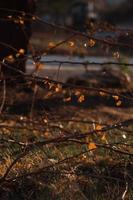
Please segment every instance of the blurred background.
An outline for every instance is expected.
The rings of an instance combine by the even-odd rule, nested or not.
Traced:
[[[100,1],[92,0],[60,0],[56,1],[50,0],[39,0],[37,4],[37,12],[39,16],[43,17],[43,19],[50,22],[54,22],[64,24],[68,22],[74,15],[79,14],[82,18],[82,15],[87,15],[88,19],[92,18],[93,19],[102,19],[110,20],[110,21],[118,23],[124,21],[131,21],[130,17],[133,15],[132,10],[133,5],[131,0],[116,0],[118,1],[112,0],[98,0]],[[85,11],[85,13],[82,12]],[[71,21],[73,20],[72,18]]]
[[[132,57],[132,48],[129,48],[128,45],[132,45],[133,41],[133,33],[132,29],[133,17],[133,13],[132,11],[133,5],[131,0],[74,0],[59,0],[55,1],[51,0],[37,0],[37,8],[36,15],[40,17],[40,21],[35,21],[33,28],[33,32],[31,40],[32,47],[37,53],[43,57],[44,61],[51,59],[56,60],[66,60],[70,61],[70,59],[77,61],[85,61],[85,59],[91,61],[100,62],[114,59],[119,62],[127,60],[127,58]],[[68,71],[68,76],[66,76],[66,71],[59,76],[62,78],[70,76],[70,71]],[[74,31],[81,33],[73,36]],[[71,74],[74,67],[70,66]],[[48,67],[53,70],[53,64]],[[58,65],[54,72],[56,75]],[[80,75],[82,70],[78,70],[78,72]],[[102,42],[104,39],[107,43]],[[88,39],[93,38],[93,41]],[[86,34],[84,37],[82,33]],[[120,43],[123,45],[116,45]],[[52,72],[50,71],[47,75],[48,75]],[[109,42],[111,45],[106,44]],[[45,68],[46,71],[46,65]]]
[[[108,24],[110,24],[114,27],[125,28],[123,29],[131,28],[133,21],[132,19],[133,17],[132,7],[133,8],[132,0],[98,0],[100,1],[92,0],[60,0],[56,1],[50,0],[37,0],[37,6],[36,13],[41,19],[41,23],[35,22],[33,26],[33,36],[31,42],[37,50],[41,48],[45,50],[48,46],[52,46],[61,41],[65,38],[70,36],[73,32],[63,30],[59,26],[67,27],[72,30],[76,30],[82,32],[95,36],[102,38],[114,40],[118,39],[123,42],[133,42],[132,31],[130,35],[128,33],[128,40],[126,34],[126,30],[123,37],[123,32],[117,31],[117,32]],[[56,48],[56,52],[53,49],[53,53],[65,53],[71,53],[75,52],[74,48],[68,52],[68,47],[67,45]],[[78,45],[77,50],[76,48],[76,53],[82,54],[86,54],[86,50],[83,45]],[[80,37],[76,43],[80,43],[81,39]],[[58,25],[56,26],[51,26],[51,24]],[[93,55],[93,50],[91,52]],[[79,50],[79,46],[80,48],[80,53]]]

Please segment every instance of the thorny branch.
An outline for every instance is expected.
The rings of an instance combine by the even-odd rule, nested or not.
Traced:
[[[4,128],[11,129],[20,129],[24,130],[25,129],[31,131],[37,130],[42,131],[47,127],[53,129],[57,129],[63,133],[61,136],[56,136],[51,138],[45,139],[43,141],[24,143],[26,142],[20,142],[13,139],[3,139],[5,138],[0,139],[0,143],[7,143],[16,144],[22,147],[22,152],[16,156],[16,157],[7,169],[0,181],[1,184],[6,181],[11,181],[25,177],[31,175],[35,175],[43,171],[56,166],[62,164],[91,151],[95,149],[87,150],[78,154],[58,161],[57,163],[49,165],[41,169],[36,172],[32,172],[21,176],[21,175],[14,178],[8,178],[9,174],[16,163],[20,162],[20,160],[27,156],[30,152],[39,147],[39,148],[50,144],[54,145],[63,144],[63,143],[68,145],[72,143],[76,143],[82,145],[88,145],[88,142],[84,141],[89,135],[94,135],[99,132],[106,133],[111,130],[120,129],[120,130],[126,127],[133,125],[133,118],[123,121],[119,123],[116,123],[112,125],[108,125],[104,123],[100,125],[104,126],[99,130],[94,130],[82,133],[83,132],[75,132],[67,130],[57,125],[53,125],[56,121],[53,120],[53,122],[52,126],[49,121],[45,128],[39,124],[38,128],[35,123],[33,126],[34,127],[24,126],[21,123],[21,126],[17,125],[9,126],[11,125],[0,124],[0,129]],[[109,39],[97,37],[95,35],[90,35],[90,33],[82,33],[71,28],[63,26],[48,23],[43,20],[37,16],[31,15],[32,16],[31,20],[35,21],[44,25],[47,25],[52,27],[58,29],[71,33],[71,35],[65,39],[44,51],[41,50],[40,52],[29,56],[27,55],[24,56],[23,60],[32,60],[35,65],[37,61],[43,64],[59,64],[59,71],[62,64],[80,65],[84,66],[93,65],[113,65],[118,66],[123,65],[132,67],[133,63],[117,62],[93,62],[87,61],[83,62],[52,60],[45,60],[45,55],[49,55],[52,50],[65,43],[76,36],[81,36],[88,39],[92,39],[101,44],[105,44],[110,46],[121,47],[126,47],[132,49],[133,45],[109,40]],[[34,74],[35,73],[29,74],[25,73],[18,69],[13,68],[3,60],[1,64],[8,68],[18,72],[19,75],[23,75],[27,80],[35,81],[38,84],[43,83],[45,88],[45,84],[49,83],[58,84],[62,86],[68,87],[71,89],[78,89],[84,91],[89,91],[102,92],[112,96],[113,95],[117,95],[121,98],[129,99],[133,102],[133,97],[126,96],[118,94],[118,93],[99,88],[80,86],[76,86],[72,84],[68,84],[58,81],[58,75],[56,81],[48,78],[39,76]],[[96,147],[99,149],[102,148],[107,150],[112,151],[121,155],[126,155],[133,158],[133,153],[119,149],[118,147],[114,148],[113,144],[102,144],[96,143]],[[77,123],[100,124],[99,122],[93,121],[76,120],[68,119],[67,122],[74,121]],[[0,113],[2,112],[5,101],[6,95],[6,86],[4,81],[3,84],[3,100],[0,109]],[[119,28],[114,27],[113,30],[120,33],[124,35],[126,31],[127,32],[132,33],[133,31],[132,29],[123,30]],[[18,51],[13,47],[7,44],[0,42],[0,44],[9,48],[16,52]],[[32,116],[34,105],[36,92],[35,90],[31,111],[31,116]],[[123,200],[125,199],[125,196],[128,191],[128,185],[126,185],[126,188],[122,196]],[[44,61],[41,60],[42,56],[44,56]],[[23,59],[15,59],[18,61]]]
[[[7,169],[4,175],[1,179],[1,182],[5,181],[9,173],[15,164],[18,162],[34,149],[39,147],[39,148],[46,145],[51,144],[56,144],[70,142],[78,143],[83,144],[88,144],[87,142],[83,142],[79,140],[84,139],[88,136],[93,134],[97,134],[99,132],[104,132],[115,129],[122,127],[126,127],[130,125],[133,125],[133,119],[131,119],[118,123],[119,124],[108,125],[104,127],[100,130],[95,130],[85,133],[72,133],[65,136],[52,138],[53,139],[46,139],[43,141],[36,142],[30,143],[25,144],[25,147],[23,152],[18,155]],[[118,149],[111,147],[108,145],[96,144],[97,146],[98,147],[107,149],[124,155],[133,156],[133,154],[129,152],[122,151]],[[24,145],[23,143],[22,145]],[[19,144],[20,146],[20,143]]]
[[[18,74],[22,75],[28,80],[32,81],[36,81],[36,85],[37,84],[43,88],[46,89],[45,84],[50,83],[52,83],[56,85],[60,85],[64,87],[64,86],[69,88],[72,89],[78,89],[82,91],[86,91],[91,92],[89,91],[94,91],[100,93],[98,92],[102,92],[108,95],[114,96],[115,95],[119,96],[121,98],[128,99],[132,101],[133,101],[133,98],[129,96],[124,96],[126,95],[119,94],[115,92],[111,92],[111,91],[105,89],[92,87],[86,86],[78,86],[73,84],[65,83],[62,82],[57,80],[58,81],[49,78],[37,75],[32,74],[28,74],[23,72],[20,70],[14,68],[4,63],[2,63],[4,66],[8,68],[14,70],[12,71],[18,72]]]

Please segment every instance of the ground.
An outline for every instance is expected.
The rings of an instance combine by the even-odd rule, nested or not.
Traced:
[[[0,172],[0,195],[1,199],[35,199],[39,200],[44,199],[58,200],[81,199],[101,200],[108,199],[132,199],[133,195],[132,180],[133,176],[132,172],[133,168],[132,160],[133,154],[132,144],[133,112],[132,88],[131,83],[123,82],[117,75],[119,85],[115,86],[109,82],[107,86],[101,77],[94,83],[93,78],[98,75],[94,73],[94,77],[81,81],[73,79],[67,81],[67,84],[55,83],[27,78],[27,82],[14,87],[6,86],[6,92],[2,83],[1,84],[1,105],[0,130],[1,134],[0,143],[1,147],[0,154],[1,163]]]

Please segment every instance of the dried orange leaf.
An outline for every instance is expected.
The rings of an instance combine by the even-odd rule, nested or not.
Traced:
[[[119,52],[114,52],[113,55],[114,58],[119,59],[120,57],[120,56]]]
[[[33,15],[32,20],[36,20],[36,16],[34,16]]]
[[[71,101],[71,97],[66,97],[68,98],[64,98],[64,100],[62,101],[67,102]]]
[[[120,100],[116,102],[116,106],[120,106],[122,103],[122,101]]]
[[[103,134],[101,138],[102,141],[106,143],[108,143],[108,141],[105,134]]]
[[[96,149],[97,147],[95,143],[94,142],[90,142],[88,145],[88,148],[90,151]]]
[[[78,98],[78,102],[80,102],[80,103],[84,101],[85,99],[84,95],[82,95]]]
[[[54,86],[54,84],[49,82],[46,82],[47,86],[48,85],[50,91]]]
[[[99,92],[100,96],[104,96],[108,95],[104,92],[101,91]]]
[[[119,100],[119,96],[115,95],[111,96],[116,100]]]
[[[17,51],[21,54],[24,54],[25,53],[25,49],[21,49],[23,48],[19,49],[19,51]]]
[[[48,123],[48,120],[46,119],[42,120],[45,122],[43,123]]]
[[[70,47],[73,47],[74,46],[74,42],[73,41],[69,41],[68,43]]]
[[[55,88],[55,92],[61,92],[62,90],[62,88],[60,84],[57,84]]]
[[[14,57],[12,56],[14,55],[10,55],[5,58],[8,62],[10,62],[11,63],[15,61]]]
[[[56,87],[55,90],[55,92],[60,92],[60,88],[58,87]]]
[[[22,26],[24,24],[24,20],[20,19],[20,21],[19,21]]]
[[[75,96],[77,96],[81,95],[81,92],[77,90],[75,93]]]
[[[95,126],[95,130],[98,131],[102,130],[102,126],[98,124]]]
[[[91,39],[90,39],[88,43],[90,47],[92,47],[96,44],[95,40]]]
[[[10,19],[12,19],[12,15],[10,15],[6,16]]]
[[[48,45],[49,48],[51,48],[55,46],[54,42],[49,42]]]

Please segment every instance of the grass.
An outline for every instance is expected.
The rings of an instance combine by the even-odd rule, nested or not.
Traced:
[[[83,101],[79,102],[74,89],[70,91],[69,89],[65,87],[58,91],[51,93],[54,88],[49,91],[45,89],[38,88],[37,95],[35,101],[35,105],[32,105],[32,94],[24,91],[21,92],[21,95],[27,98],[20,98],[20,91],[16,88],[7,89],[7,96],[4,109],[0,119],[0,171],[0,177],[2,178],[17,157],[17,160],[7,174],[4,181],[1,178],[0,198],[5,200],[12,199],[19,200],[23,199],[38,200],[72,200],[79,199],[103,200],[107,199],[112,200],[117,200],[121,199],[125,192],[124,200],[132,200],[133,196],[132,179],[133,181],[133,150],[132,135],[133,125],[126,126],[102,132],[102,128],[111,124],[116,124],[120,121],[124,121],[128,119],[132,119],[132,103],[128,104],[128,100],[121,105],[117,106],[113,97],[109,95],[100,97],[98,92],[83,91],[82,95],[84,95]],[[62,138],[77,134],[88,135],[80,139],[78,137],[60,142]],[[72,97],[70,101],[63,101],[69,93]],[[45,141],[53,140],[54,138],[58,139],[54,142],[45,144]],[[116,88],[117,92],[121,94],[124,89]],[[45,90],[45,94],[50,92],[51,95],[43,95]],[[10,98],[15,93],[15,99]],[[31,105],[34,112],[31,113]],[[21,107],[21,112],[17,110]]]

